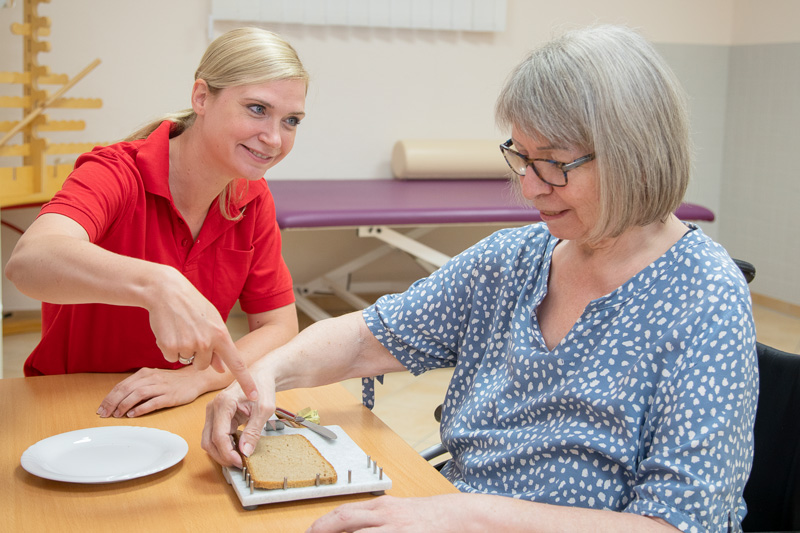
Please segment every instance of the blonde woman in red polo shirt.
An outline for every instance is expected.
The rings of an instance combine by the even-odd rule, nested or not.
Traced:
[[[97,410],[100,416],[135,417],[157,409],[188,403],[207,391],[219,389],[237,379],[253,399],[258,393],[246,365],[295,336],[298,330],[291,279],[283,258],[272,198],[263,175],[291,151],[299,122],[304,115],[308,75],[292,47],[280,37],[262,29],[242,28],[227,32],[212,43],[201,60],[191,92],[191,109],[155,121],[122,142],[81,155],[64,185],[20,239],[7,265],[6,275],[23,293],[42,301],[42,340],[25,363],[25,376],[86,372],[135,372],[109,392]],[[224,323],[237,299],[247,316],[251,332],[234,343]]]

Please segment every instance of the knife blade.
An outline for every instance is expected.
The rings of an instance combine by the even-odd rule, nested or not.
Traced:
[[[311,430],[325,438],[332,440],[336,440],[337,436],[333,431],[325,427],[310,421],[301,416],[295,414],[281,408],[276,408],[275,413],[278,417],[295,422]]]

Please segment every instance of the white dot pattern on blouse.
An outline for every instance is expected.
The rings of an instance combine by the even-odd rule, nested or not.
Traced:
[[[453,457],[442,471],[461,491],[497,494],[559,505],[614,510],[661,517],[682,531],[736,531],[745,513],[742,491],[752,462],[752,432],[758,387],[754,327],[747,283],[725,250],[695,227],[661,257],[615,291],[591,302],[565,338],[551,351],[546,348],[534,312],[545,295],[552,251],[557,243],[543,224],[498,231],[453,259],[434,274],[415,283],[403,294],[385,296],[363,313],[374,336],[415,375],[439,367],[456,366],[442,408],[441,440]]]

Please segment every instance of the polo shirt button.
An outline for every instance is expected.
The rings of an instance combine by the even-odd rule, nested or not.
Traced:
[[[184,238],[181,243],[184,247],[188,246],[190,242],[189,239],[185,238]]]

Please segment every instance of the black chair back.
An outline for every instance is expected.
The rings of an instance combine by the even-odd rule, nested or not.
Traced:
[[[792,354],[758,343],[757,348],[760,379],[759,395],[754,432],[754,460],[751,475],[744,490],[744,497],[749,511],[742,524],[744,531],[800,531],[800,355]]]

